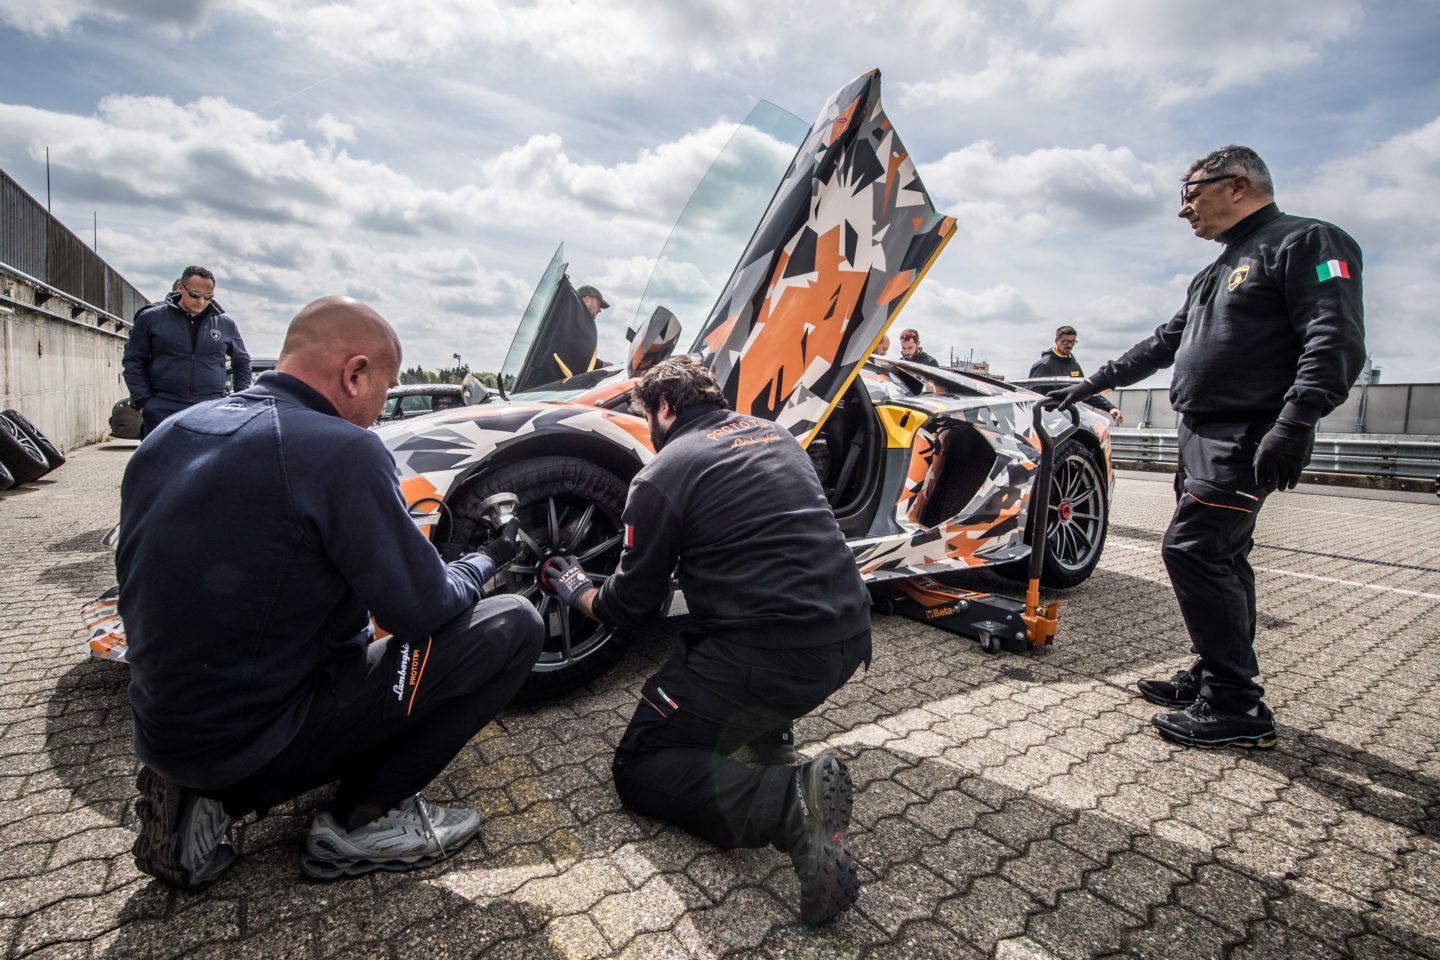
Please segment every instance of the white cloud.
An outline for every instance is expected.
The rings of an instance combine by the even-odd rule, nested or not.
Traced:
[[[1154,215],[1166,188],[1174,179],[1157,165],[1141,161],[1126,147],[1111,148],[1099,143],[1087,149],[1055,147],[1002,157],[992,142],[980,141],[920,166],[920,173],[940,209],[955,213],[964,232],[981,237],[1003,237],[1012,244],[1042,239],[1060,229],[1108,229],[1144,221]]]
[[[774,58],[784,35],[785,9],[759,0],[701,0],[679,4],[656,0],[536,0],[522,5],[501,0],[413,0],[400,16],[389,0],[352,0],[316,6],[301,0],[245,0],[244,7],[269,21],[280,36],[309,45],[336,59],[406,64],[423,63],[456,55],[475,56],[475,51],[515,49],[549,63],[585,65],[594,81],[627,85],[649,71],[680,67],[707,73],[729,73]],[[752,29],[756,24],[768,22],[772,29]]]
[[[38,3],[33,0],[0,0],[0,24],[9,24],[24,32],[45,35],[68,29],[78,22],[89,19],[117,22],[136,20],[171,29],[179,29],[187,32],[199,24],[205,7],[215,5],[215,0],[44,0]]]
[[[1101,82],[1117,82],[1157,105],[1169,105],[1255,84],[1318,62],[1330,45],[1341,41],[1362,16],[1354,4],[1338,0],[1280,0],[1239,9],[1197,4],[1142,3],[1136,0],[1061,0],[1030,4],[1030,17],[1012,26],[1003,22],[997,7],[985,27],[989,35],[981,61],[972,70],[952,69],[935,79],[899,84],[905,103],[980,103],[1001,96],[1077,101]]]

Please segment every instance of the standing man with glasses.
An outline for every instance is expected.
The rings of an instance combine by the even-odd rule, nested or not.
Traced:
[[[236,393],[249,387],[252,381],[249,355],[237,326],[214,298],[216,283],[213,272],[201,266],[187,266],[164,301],[138,310],[123,355],[123,373],[134,406],[142,412],[144,436],[148,436],[164,419],[196,403],[221,398],[226,392],[226,361],[229,357]]]
[[[1271,747],[1277,738],[1274,717],[1263,701],[1255,652],[1256,593],[1248,556],[1259,511],[1268,493],[1295,487],[1311,455],[1316,422],[1345,400],[1365,357],[1360,248],[1348,234],[1330,223],[1281,213],[1274,202],[1271,175],[1261,158],[1250,148],[1229,145],[1193,163],[1182,183],[1179,214],[1199,237],[1222,243],[1224,252],[1191,280],[1183,308],[1149,337],[1087,379],[1051,394],[1064,409],[1104,389],[1130,384],[1173,364],[1170,404],[1181,415],[1178,430],[1177,504],[1161,551],[1197,660],[1168,680],[1144,679],[1137,684],[1145,699],[1173,709],[1152,719],[1163,737],[1193,747]]]
[[[1073,353],[1078,337],[1076,329],[1071,326],[1063,325],[1056,330],[1053,347],[1045,351],[1029,371],[1029,378],[1081,378],[1085,375]],[[1107,414],[1119,425],[1124,423],[1124,417],[1120,410],[1101,395],[1097,394],[1085,402]]]

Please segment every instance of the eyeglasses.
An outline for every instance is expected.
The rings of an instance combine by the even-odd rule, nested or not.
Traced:
[[[1213,176],[1185,182],[1181,187],[1181,206],[1192,203],[1198,195],[1198,191],[1192,193],[1190,189],[1214,182],[1237,178],[1240,174],[1226,174]]]
[[[210,301],[214,299],[214,293],[198,293],[182,285],[181,289],[190,297],[206,301]]]

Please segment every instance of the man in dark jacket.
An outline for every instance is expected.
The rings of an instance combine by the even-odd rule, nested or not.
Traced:
[[[912,328],[907,328],[900,333],[899,339],[901,351],[901,358],[908,361],[939,367],[938,362],[929,354],[921,348],[918,331]]]
[[[1051,349],[1047,349],[1029,371],[1029,378],[1083,378],[1083,371],[1072,352],[1077,341],[1077,332],[1073,326],[1063,325],[1056,330],[1054,345]],[[1097,394],[1084,401],[1089,405],[1110,415],[1117,425],[1124,423],[1124,417],[1120,410],[1102,395]]]
[[[1057,393],[1062,409],[1103,389],[1132,383],[1174,363],[1170,401],[1181,417],[1178,432],[1177,506],[1161,549],[1197,659],[1173,678],[1139,680],[1140,693],[1153,702],[1176,709],[1152,718],[1162,737],[1193,746],[1270,747],[1277,738],[1273,715],[1263,701],[1254,646],[1256,611],[1254,576],[1248,560],[1258,513],[1268,493],[1295,487],[1310,456],[1317,421],[1345,400],[1365,357],[1360,248],[1348,234],[1330,223],[1281,213],[1275,205],[1270,171],[1253,149],[1229,145],[1192,164],[1182,184],[1180,213],[1198,236],[1224,244],[1222,255],[1192,279],[1183,308],[1152,335],[1087,379]]]
[[[511,518],[481,551],[446,565],[407,514],[389,452],[369,427],[396,382],[402,351],[392,328],[370,308],[344,297],[313,301],[292,319],[275,372],[248,391],[182,411],[161,424],[132,456],[122,483],[121,538],[117,554],[120,612],[127,627],[135,749],[141,762],[137,867],[179,888],[200,889],[217,879],[237,857],[225,836],[232,819],[339,780],[333,803],[315,813],[300,866],[316,880],[426,866],[458,850],[476,833],[480,817],[471,811],[434,805],[418,794],[513,696],[539,654],[543,628],[531,604],[512,596],[481,599],[482,585],[514,557],[518,524]],[[390,635],[376,640],[371,618]]]
[[[133,405],[142,412],[145,434],[151,432],[165,418],[193,404],[223,396],[226,391],[226,358],[230,360],[236,393],[251,386],[250,357],[236,324],[214,299],[215,278],[205,267],[187,266],[164,301],[138,310],[122,358],[123,373]]]
[[[682,635],[670,660],[642,686],[639,704],[616,752],[612,768],[621,799],[634,811],[671,822],[724,848],[774,846],[789,853],[800,880],[802,917],[808,924],[828,921],[850,906],[859,894],[855,865],[844,843],[852,804],[850,777],[838,759],[827,754],[803,764],[750,766],[729,757],[743,745],[789,731],[791,722],[820,705],[870,658],[869,597],[812,467],[799,443],[773,422],[728,411],[712,373],[693,357],[681,356],[659,363],[634,387],[635,402],[645,410],[657,456],[633,479],[624,510],[625,542],[618,570],[597,590],[572,557],[549,561],[542,577],[563,601],[602,622],[632,629],[659,614],[675,571],[696,627]]]

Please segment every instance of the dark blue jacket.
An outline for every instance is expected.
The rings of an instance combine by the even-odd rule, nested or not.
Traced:
[[[116,560],[120,591],[119,608],[127,629],[136,753],[142,761],[181,786],[213,790],[234,784],[277,755],[297,733],[315,691],[340,659],[363,655],[369,617],[400,638],[423,638],[476,602],[494,566],[480,555],[446,565],[409,517],[398,488],[394,460],[375,434],[342,420],[330,403],[297,378],[273,372],[247,392],[191,407],[163,422],[132,456],[122,480],[121,535]]]
[[[251,386],[250,357],[236,324],[223,310],[217,301],[211,301],[197,318],[192,318],[178,306],[179,294],[173,291],[164,302],[150,305],[138,311],[122,358],[124,377],[132,400],[141,405],[152,396],[184,405],[222,397],[226,391],[226,356],[230,356],[236,393]]]

